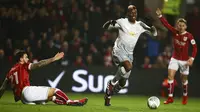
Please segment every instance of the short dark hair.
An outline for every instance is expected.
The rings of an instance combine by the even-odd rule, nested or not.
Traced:
[[[14,63],[16,63],[20,61],[20,57],[21,58],[25,55],[23,54],[28,54],[23,50],[17,50],[14,54]]]

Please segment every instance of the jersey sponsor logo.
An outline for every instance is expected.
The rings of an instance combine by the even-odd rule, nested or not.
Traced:
[[[133,32],[129,32],[130,35],[133,36],[136,34]]]
[[[192,38],[191,43],[192,45],[196,44],[195,40],[193,39]]]
[[[187,41],[187,37],[184,37],[183,40],[186,41]]]
[[[186,43],[184,42],[178,41],[180,40],[175,39],[175,43],[181,46],[185,46]]]

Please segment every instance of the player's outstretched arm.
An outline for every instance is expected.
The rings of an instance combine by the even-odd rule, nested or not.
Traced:
[[[8,83],[8,82],[7,78],[6,78],[0,88],[0,99],[2,97],[5,91],[6,87]]]
[[[115,21],[117,20],[111,20],[107,21],[105,24],[104,22],[103,29],[108,30],[119,29],[120,27],[120,25]]]
[[[62,51],[61,53],[57,53],[54,57],[48,59],[42,60],[36,63],[31,64],[30,70],[38,68],[49,64],[53,62],[61,59],[62,57],[63,59],[64,54]]]
[[[162,16],[162,13],[160,9],[158,8],[157,7],[156,13],[158,17],[164,26],[168,29],[173,33],[177,33],[177,30],[169,24],[167,20]]]
[[[140,25],[146,30],[145,34],[146,33],[151,36],[157,36],[157,31],[155,27],[153,26],[150,27],[141,21],[140,20]]]

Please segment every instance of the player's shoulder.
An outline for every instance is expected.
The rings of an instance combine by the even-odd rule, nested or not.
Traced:
[[[19,64],[17,64],[13,65],[13,66],[9,71],[7,75],[8,76],[9,76],[13,73],[17,71],[19,67]]]
[[[141,21],[136,21],[136,23],[144,23]]]
[[[120,18],[115,21],[119,22],[127,22],[128,20],[128,18]]]
[[[186,35],[191,36],[193,36],[190,32],[186,32]]]
[[[135,21],[136,24],[142,24],[140,23],[146,24],[144,22],[140,21]]]
[[[20,67],[20,64],[15,64],[10,70],[10,72],[15,71]]]
[[[140,21],[135,21],[135,25],[142,28],[142,24],[145,25],[146,25],[144,22]]]

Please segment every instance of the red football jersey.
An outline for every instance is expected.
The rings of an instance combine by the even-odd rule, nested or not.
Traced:
[[[182,33],[184,34],[179,34],[177,30],[169,24],[165,18],[164,17],[160,17],[160,19],[163,25],[170,30],[173,34],[173,44],[174,50],[172,56],[174,58],[178,60],[180,60],[185,61],[189,59],[188,49],[190,44],[191,43],[193,47],[192,55],[191,57],[195,58],[197,53],[197,46],[195,41],[192,35],[193,34],[191,34],[188,32]]]
[[[6,77],[10,83],[11,85],[12,90],[13,88],[13,93],[15,97],[15,101],[17,101],[21,99],[21,93],[24,87],[29,86],[30,86],[29,75],[28,71],[30,67],[31,63],[23,64],[19,64],[19,63],[15,65],[14,65],[9,72]]]

